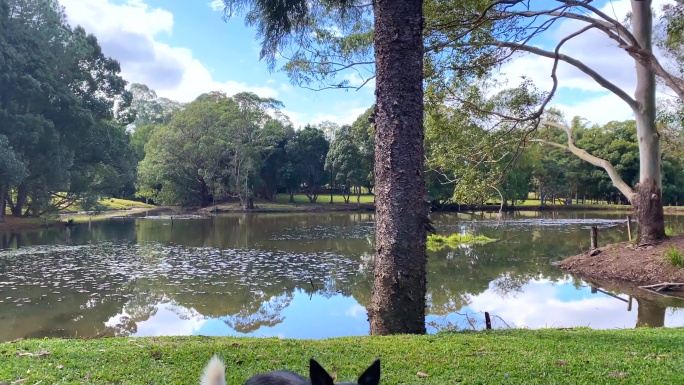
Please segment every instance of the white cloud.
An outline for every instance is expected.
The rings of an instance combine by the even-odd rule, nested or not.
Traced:
[[[617,43],[601,32],[593,29],[571,39],[562,46],[560,52],[578,60],[621,89],[629,95],[633,95],[636,85],[635,61],[623,50],[617,47]],[[577,114],[598,123],[604,123],[611,120],[632,119],[632,114],[626,104],[591,78],[573,66],[560,61],[557,71],[558,89],[597,92],[601,94],[594,96],[577,95],[576,100],[568,101],[566,96],[561,102],[556,101],[559,107],[567,113],[569,118]],[[521,54],[501,67],[500,73],[509,81],[509,86],[518,85],[521,75],[530,78],[539,89],[547,91],[552,87],[551,71],[554,60],[530,54]],[[557,24],[557,28],[542,35],[542,39],[536,44],[540,49],[552,50],[561,39],[583,28],[586,24],[580,21],[567,19]],[[631,9],[629,0],[608,1],[601,10],[614,19],[623,20]],[[663,4],[672,3],[672,0],[653,0],[653,8],[656,12],[660,10]],[[543,40],[545,46],[539,46]]]
[[[351,306],[346,310],[344,314],[347,316],[355,318],[366,318],[367,316],[366,312],[366,308],[356,303]]]
[[[209,3],[208,4],[208,5],[212,10],[217,11],[222,11],[224,8],[224,4],[223,0],[214,0]]]
[[[117,4],[110,0],[61,0],[70,23],[82,25],[88,33],[93,33],[97,38],[105,54],[120,61],[124,78],[130,82],[144,83],[153,89],[161,96],[184,102],[190,101],[205,92],[220,90],[230,95],[245,91],[253,92],[263,97],[278,97],[277,89],[265,85],[257,86],[231,80],[221,82],[213,79],[211,71],[198,60],[189,48],[169,46],[155,39],[160,33],[173,34],[173,15],[168,11],[158,8],[153,9],[140,0],[130,0],[123,4]]]
[[[306,114],[293,111],[287,109],[283,109],[283,113],[289,117],[296,129],[302,128],[307,124],[317,124],[326,121],[331,121],[340,125],[351,124],[357,119],[359,115],[363,114],[369,106],[362,107],[357,105],[356,103],[338,102],[332,109],[327,112],[320,112],[312,114]]]
[[[556,107],[564,112],[566,120],[569,121],[575,116],[580,116],[588,120],[589,122],[601,125],[613,120],[618,121],[628,120],[634,118],[633,112],[624,101],[613,94],[609,93],[593,98],[584,98],[571,105],[559,103],[552,103],[551,106]]]

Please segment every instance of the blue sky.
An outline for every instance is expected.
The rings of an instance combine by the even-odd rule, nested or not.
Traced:
[[[285,74],[278,71],[269,73],[266,62],[259,60],[259,46],[254,29],[245,27],[242,17],[224,21],[221,12],[211,7],[211,0],[60,0],[73,27],[79,23],[90,33],[96,34],[105,54],[121,61],[123,76],[130,82],[144,83],[156,91],[158,95],[185,102],[192,100],[205,91],[222,90],[230,94],[242,91],[252,91],[262,96],[275,97],[285,104],[284,110],[296,126],[328,120],[342,124],[352,122],[374,102],[373,87],[366,87],[358,91],[328,90],[316,92],[293,86]]]
[[[220,10],[209,0],[60,0],[72,25],[81,24],[88,32],[96,35],[106,55],[113,57],[121,62],[123,76],[130,82],[144,83],[156,91],[158,95],[185,102],[191,101],[202,93],[217,90],[223,90],[230,95],[243,91],[251,91],[260,95],[277,98],[285,104],[284,111],[296,126],[328,120],[343,124],[352,122],[374,102],[374,84],[370,84],[357,91],[330,90],[312,91],[293,86],[285,74],[277,71],[270,74],[266,62],[259,61],[259,43],[255,38],[255,29],[245,27],[242,17],[224,21]],[[554,104],[566,112],[568,118],[578,114],[598,123],[631,118],[631,112],[621,100],[600,88],[597,84],[569,66],[560,66],[559,71],[561,84]],[[634,84],[634,62],[607,40],[597,35],[585,34],[564,46],[564,52],[585,61],[616,84],[633,94]],[[511,83],[516,83],[521,75],[528,75],[541,89],[548,89],[551,83],[549,75],[551,61],[525,56],[504,65],[501,71]],[[579,26],[571,21],[558,24],[545,40],[538,41],[543,47]],[[597,3],[618,16],[629,10],[629,0],[616,0],[611,3],[604,0]],[[655,0],[654,7],[665,1]]]

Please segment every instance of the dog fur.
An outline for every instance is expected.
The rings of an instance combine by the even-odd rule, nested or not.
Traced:
[[[310,380],[294,372],[281,370],[266,373],[258,374],[248,379],[245,385],[333,385],[333,379],[323,367],[316,361],[312,358],[310,361],[310,366],[309,370]],[[223,363],[217,356],[213,356],[205,368],[201,381],[201,385],[226,385],[225,378],[225,367]],[[336,385],[378,385],[380,380],[380,360],[376,360],[363,372],[356,383],[339,383]]]

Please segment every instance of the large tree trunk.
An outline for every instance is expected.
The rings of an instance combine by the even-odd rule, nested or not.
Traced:
[[[0,182],[0,222],[4,221],[4,217],[6,208],[5,189]]]
[[[665,237],[662,198],[662,172],[660,135],[657,130],[655,121],[656,113],[656,86],[655,75],[651,69],[636,61],[637,84],[635,99],[637,106],[635,112],[640,159],[640,179],[636,194],[632,200],[637,220],[638,237],[637,244],[647,244],[657,242]],[[631,0],[633,15],[633,33],[638,43],[642,49],[651,51],[652,32],[653,26],[651,6],[651,1],[639,1]]]
[[[376,92],[375,168],[376,210],[376,251],[372,300],[368,311],[371,335],[380,335],[404,333],[425,333],[426,281],[426,239],[425,226],[427,219],[426,194],[423,176],[423,43],[422,39],[423,19],[422,0],[374,0],[375,26]]]
[[[10,209],[13,216],[18,217],[22,216],[23,207],[26,202],[27,194],[27,189],[26,185],[22,183],[17,189],[17,193],[16,202],[14,202],[6,195],[7,201],[10,205]]]

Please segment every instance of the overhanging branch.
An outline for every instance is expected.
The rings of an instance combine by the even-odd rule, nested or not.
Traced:
[[[533,139],[530,141],[559,148],[570,152],[577,156],[581,159],[595,166],[603,168],[608,174],[615,187],[631,202],[636,194],[634,190],[623,180],[610,162],[606,160],[590,154],[586,151],[575,146],[572,134],[572,129],[565,125],[551,121],[541,121],[540,124],[561,129],[566,132],[568,139],[568,144],[566,145],[561,144],[541,139]]]

